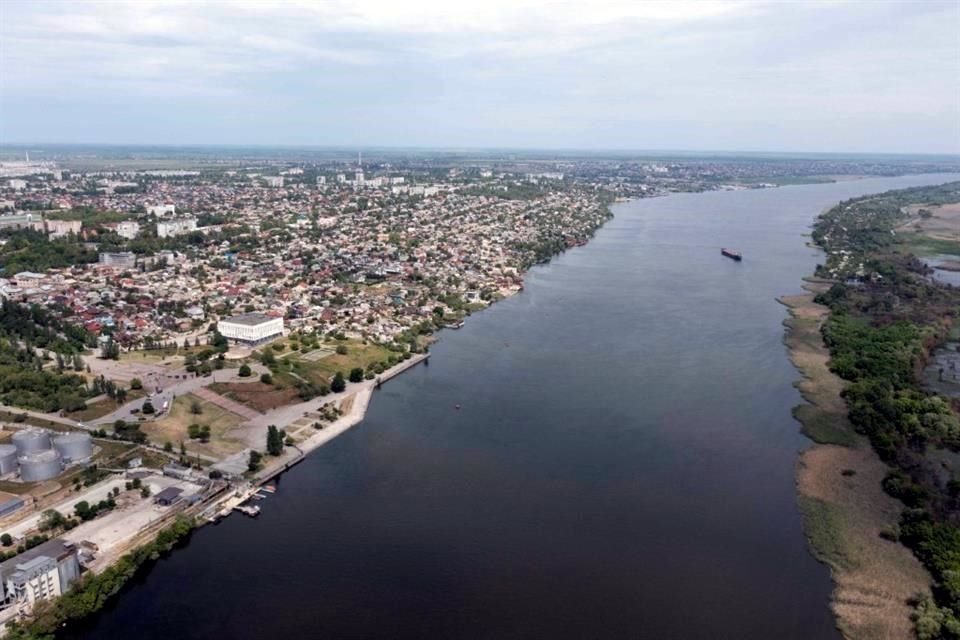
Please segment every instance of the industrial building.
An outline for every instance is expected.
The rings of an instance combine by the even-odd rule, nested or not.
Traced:
[[[80,575],[80,567],[76,547],[59,538],[55,538],[26,551],[0,564],[0,584],[4,604],[25,604],[31,607],[36,601],[56,597],[65,592]]]
[[[241,315],[235,316],[219,321],[218,326],[218,332],[226,338],[238,343],[258,344],[282,335],[284,327],[283,318],[270,316],[262,313],[248,313]]]
[[[42,482],[58,476],[67,464],[88,462],[93,456],[93,445],[91,435],[85,432],[72,432],[53,436],[49,430],[34,427],[30,427],[16,432],[11,439],[12,444],[0,444],[0,477],[19,472],[20,479],[24,482]]]

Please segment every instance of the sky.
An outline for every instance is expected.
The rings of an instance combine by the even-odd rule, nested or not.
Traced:
[[[659,1],[359,0],[84,1],[1,0],[0,5],[0,143],[210,144],[653,150],[960,153],[960,0]]]

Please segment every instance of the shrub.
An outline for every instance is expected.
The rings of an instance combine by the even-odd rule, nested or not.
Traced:
[[[241,377],[249,377],[253,374],[251,369],[248,364],[244,364],[239,368],[238,375]]]

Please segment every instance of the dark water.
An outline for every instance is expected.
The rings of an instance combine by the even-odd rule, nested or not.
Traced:
[[[65,638],[652,638],[803,640],[837,637],[828,608],[829,572],[808,555],[795,502],[794,471],[798,451],[807,445],[789,411],[799,400],[782,342],[784,311],[774,297],[795,291],[819,259],[801,237],[820,210],[852,195],[948,180],[933,176],[666,197],[616,206],[616,216],[591,243],[530,272],[525,293],[471,318],[463,331],[444,333],[430,363],[403,375],[377,392],[366,420],[281,478],[277,495],[260,503],[264,514],[255,522],[239,515],[195,533],[190,543],[140,577],[113,605]],[[720,257],[722,245],[744,251],[742,264]]]

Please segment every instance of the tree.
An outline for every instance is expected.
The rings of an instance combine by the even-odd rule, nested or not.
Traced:
[[[336,353],[340,355],[347,355],[348,351],[348,349],[346,345],[338,345],[336,348]]]
[[[75,506],[75,513],[83,522],[91,519],[96,516],[96,511],[91,507],[87,501],[80,501]]]
[[[260,466],[262,455],[258,452],[251,449],[248,462],[248,469],[250,472],[254,472],[258,470]]]
[[[260,377],[260,381],[261,383],[269,385],[273,383],[272,376],[270,373],[263,373]]]
[[[202,414],[202,408],[198,400],[192,400],[190,406],[190,412],[195,415],[199,415]]]
[[[141,410],[143,414],[153,414],[157,411],[149,399],[143,403]]]
[[[284,446],[283,436],[274,424],[268,427],[267,440],[267,452],[273,456],[278,456],[282,454]]]
[[[348,380],[352,383],[357,383],[362,381],[364,376],[364,372],[363,368],[358,367],[351,369]]]
[[[43,512],[43,513],[38,524],[38,529],[41,531],[47,531],[61,527],[65,522],[66,518],[58,511],[54,509],[50,509]]]
[[[5,534],[0,535],[0,543],[5,547],[12,546],[13,542],[12,536],[8,533],[3,533]]]
[[[133,378],[130,382],[130,388],[133,390],[141,390],[143,387],[142,381],[138,378]]]
[[[170,453],[173,451],[173,447],[172,442],[169,441],[165,442],[164,447],[163,447],[165,452]]]
[[[248,364],[244,364],[239,367],[238,375],[241,377],[249,377],[253,374],[251,369]]]
[[[331,390],[335,393],[339,393],[344,391],[346,387],[346,383],[344,378],[343,373],[338,371],[335,375],[332,381],[330,386]]]

